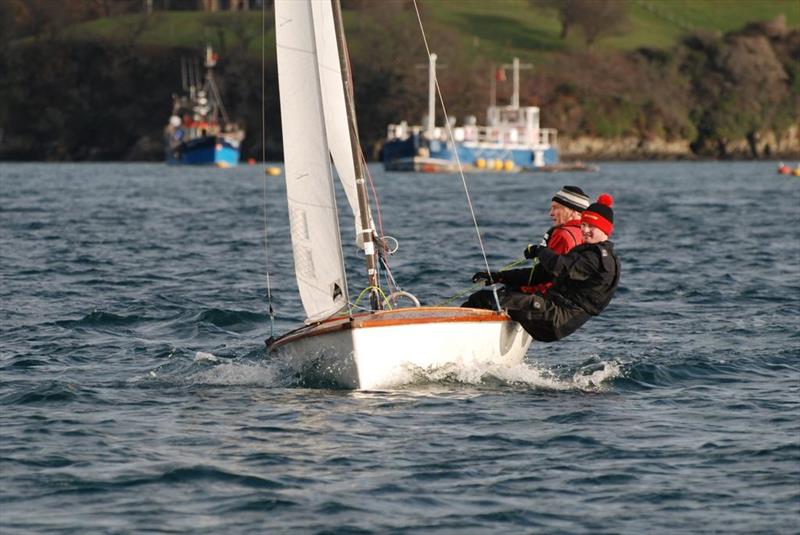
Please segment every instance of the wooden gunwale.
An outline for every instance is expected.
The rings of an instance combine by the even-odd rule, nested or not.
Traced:
[[[397,309],[375,312],[367,312],[345,317],[333,317],[286,334],[278,338],[269,347],[275,348],[300,339],[360,328],[365,328],[442,323],[472,323],[513,321],[508,315],[482,309],[447,307],[421,307]],[[438,313],[442,315],[423,315]],[[414,317],[420,315],[424,317]]]

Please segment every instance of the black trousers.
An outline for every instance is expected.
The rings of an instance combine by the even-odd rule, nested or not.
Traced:
[[[501,308],[507,311],[510,317],[521,324],[526,331],[533,339],[544,342],[550,342],[559,340],[572,333],[585,323],[591,316],[580,308],[560,300],[537,294],[529,294],[506,289],[499,289],[498,296]],[[492,291],[488,289],[483,289],[473,293],[461,307],[479,308],[495,310],[496,306]]]

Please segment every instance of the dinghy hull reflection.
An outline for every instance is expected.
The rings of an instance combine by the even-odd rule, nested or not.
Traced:
[[[301,385],[368,390],[388,388],[410,382],[420,373],[426,374],[450,368],[473,369],[514,366],[522,362],[531,340],[521,326],[506,315],[486,310],[448,307],[423,307],[390,310],[335,318],[301,328],[275,340],[268,349],[299,375]]]

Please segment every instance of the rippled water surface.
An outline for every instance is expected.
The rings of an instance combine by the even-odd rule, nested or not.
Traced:
[[[524,246],[547,229],[549,197],[563,184],[579,184],[593,196],[605,191],[614,195],[617,221],[613,238],[623,265],[622,283],[610,308],[561,343],[532,345],[524,366],[510,369],[441,369],[387,391],[359,392],[301,388],[294,376],[264,354],[263,340],[272,332],[266,307],[268,263],[276,334],[300,325],[302,317],[291,268],[282,177],[264,179],[257,166],[225,170],[171,168],[161,165],[86,165],[0,164],[0,533],[496,533],[797,532],[800,528],[800,244],[800,179],[775,175],[775,164],[717,163],[604,164],[593,174],[467,175],[491,266],[499,267],[520,256]],[[386,232],[401,242],[391,264],[398,282],[428,304],[438,304],[467,289],[482,260],[460,181],[456,176],[387,174],[372,166]],[[363,287],[357,251],[347,246],[351,293]],[[268,228],[265,255],[263,212],[265,179]],[[353,234],[347,220],[342,227],[348,243]]]

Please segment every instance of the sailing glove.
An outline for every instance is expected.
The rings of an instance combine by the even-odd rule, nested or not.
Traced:
[[[539,245],[529,244],[526,248],[524,252],[524,255],[526,259],[535,259],[538,254],[540,247]]]
[[[524,256],[528,259],[532,259],[536,258],[540,249],[547,247],[547,238],[548,234],[545,234],[540,240],[537,244],[529,244],[526,248],[524,252]]]
[[[490,273],[485,271],[479,271],[481,272],[476,272],[472,277],[472,281],[473,283],[477,283],[482,281],[485,282],[489,282],[491,279]]]

